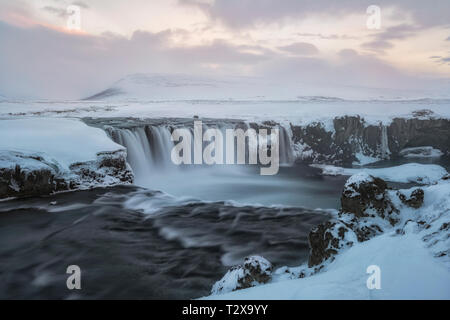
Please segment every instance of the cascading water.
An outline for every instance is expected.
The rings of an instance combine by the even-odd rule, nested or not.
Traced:
[[[280,126],[279,128],[280,132],[279,138],[280,152],[280,164],[291,164],[295,161],[293,149],[292,138],[288,131],[284,126]]]
[[[280,169],[280,173],[274,176],[260,176],[261,165],[186,165],[176,166],[171,159],[171,152],[175,144],[171,139],[171,134],[174,128],[187,128],[192,139],[194,135],[194,127],[192,122],[183,122],[179,119],[162,124],[150,124],[144,123],[131,126],[126,124],[106,127],[106,131],[113,140],[127,148],[128,152],[128,161],[132,168],[135,175],[135,184],[145,188],[160,190],[177,197],[185,197],[211,201],[231,200],[251,204],[275,204],[302,205],[306,202],[310,201],[314,183],[319,183],[319,181],[309,181],[305,184],[301,179],[291,181],[287,183],[306,188],[303,196],[298,196],[297,187],[287,188],[285,177],[287,173],[295,169],[283,165]],[[292,164],[294,160],[290,132],[287,128],[279,125],[279,150],[280,164]],[[245,131],[252,128],[258,132],[258,126],[249,123],[228,121],[210,123],[203,121],[203,134],[209,129],[219,129],[226,141],[226,129],[239,129]],[[225,160],[227,152],[234,152],[235,160],[237,156],[236,143],[229,143],[223,142],[223,156]],[[249,145],[250,140],[246,138],[246,158],[245,163],[249,163],[249,150],[258,151],[258,145]],[[194,141],[191,142],[191,159],[194,164]],[[336,199],[330,199],[325,200],[332,206]],[[206,141],[202,146],[203,150],[212,142]],[[320,207],[319,203],[314,203],[313,207]],[[261,128],[273,128],[262,125]],[[226,149],[234,146],[234,150]]]
[[[391,153],[389,149],[388,141],[387,126],[382,124],[381,125],[381,143],[380,147],[381,157],[383,159],[389,159]]]
[[[107,131],[111,138],[117,143],[122,145],[127,148],[127,160],[136,175],[137,180],[141,180],[142,178],[150,175],[155,172],[169,168],[174,169],[174,166],[171,161],[170,154],[174,144],[171,140],[171,134],[169,128],[162,126],[143,126],[129,129],[120,129],[109,127]]]
[[[174,143],[171,138],[171,131],[169,127],[162,125],[145,125],[131,128],[115,128],[111,127],[106,130],[113,140],[127,148],[128,156],[128,161],[136,175],[146,175],[150,174],[154,171],[160,172],[167,169],[173,170],[175,166],[171,160],[171,153]],[[284,127],[280,125],[279,130],[279,150],[280,164],[289,164],[293,163],[294,159],[291,140],[288,130]],[[225,131],[228,129],[234,129],[234,126],[226,125],[213,126],[221,131],[224,137],[226,137]],[[214,128],[211,126],[204,126],[203,132],[209,128]],[[244,131],[249,129],[249,125],[245,125]],[[210,142],[204,142],[202,147],[204,147]],[[191,136],[195,133],[190,128]],[[223,153],[225,155],[228,151],[225,149]],[[247,144],[247,157],[249,148]],[[191,147],[194,148],[194,142]],[[251,146],[254,148],[258,146]],[[192,149],[192,155],[194,154]]]

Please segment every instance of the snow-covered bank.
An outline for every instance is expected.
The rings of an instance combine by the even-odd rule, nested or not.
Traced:
[[[99,186],[105,186],[132,182],[132,173],[126,162],[126,150],[121,146],[111,141],[103,130],[91,127],[76,119],[35,118],[35,119],[0,120],[0,178],[1,182],[0,198],[19,196],[48,194],[57,191],[77,189],[84,189]]]
[[[309,263],[295,268],[282,267],[267,275],[272,279],[268,284],[226,293],[226,289],[218,292],[204,299],[450,299],[450,180],[445,178],[430,186],[395,191],[387,189],[384,181],[373,177],[361,171],[348,180],[342,196],[342,208],[337,217],[313,229],[309,236],[311,251]],[[366,273],[369,266],[376,266],[380,268],[381,289],[370,290],[367,286],[367,281],[370,275]],[[220,283],[222,288],[240,288],[233,283],[222,283],[226,280],[235,282],[240,279],[225,276]]]
[[[327,271],[309,277],[290,280],[282,280],[268,284],[232,292],[227,294],[210,296],[204,299],[221,300],[261,300],[284,299],[288,300],[325,299],[450,299],[450,273],[448,269],[436,260],[425,247],[420,235],[412,233],[402,236],[391,233],[382,235],[369,241],[361,243],[351,248],[337,257]],[[381,290],[369,290],[365,284],[369,276],[365,271],[369,265],[378,265],[381,270]]]
[[[95,160],[98,153],[107,152],[113,152],[126,149],[110,140],[104,131],[96,128],[90,127],[77,119],[68,119],[40,118],[38,119],[28,119],[2,120],[0,128],[0,150],[13,151],[27,153],[41,153],[52,159],[54,159],[67,170],[72,163],[85,162]]]
[[[407,158],[437,158],[442,156],[444,154],[438,149],[436,149],[430,146],[426,146],[424,147],[420,147],[406,148],[400,151],[400,155]]]
[[[439,180],[447,174],[446,169],[439,165],[427,164],[409,163],[403,165],[385,168],[345,168],[329,165],[315,164],[309,165],[312,167],[318,168],[322,170],[322,174],[334,176],[339,175],[345,175],[350,176],[359,172],[363,172],[390,182],[411,183],[428,184],[437,182]]]

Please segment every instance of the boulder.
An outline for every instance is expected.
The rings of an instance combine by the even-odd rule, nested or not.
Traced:
[[[413,191],[412,191],[410,195],[406,195],[398,190],[397,194],[400,200],[406,205],[413,208],[417,209],[421,207],[424,201],[424,193],[423,189],[419,188],[418,188]]]
[[[251,287],[259,284],[263,284],[271,281],[273,268],[271,262],[260,256],[250,256],[245,258],[243,265],[234,266],[225,274],[223,278],[215,283],[211,291],[211,294],[220,294]]]
[[[374,211],[383,218],[385,218],[386,214],[390,214],[396,210],[386,193],[387,185],[385,181],[379,178],[374,177],[364,172],[360,172],[350,177],[347,181],[344,187],[341,198],[341,212],[350,213],[359,218],[361,217],[374,216]]]
[[[386,182],[380,178],[376,178],[364,172],[361,172],[350,177],[347,181],[344,188],[341,199],[342,207],[337,218],[319,225],[310,231],[308,238],[310,247],[310,255],[308,263],[309,268],[319,266],[330,259],[332,260],[339,250],[347,247],[351,247],[354,243],[366,241],[383,232],[383,229],[389,226],[395,225],[399,220],[397,216],[398,210],[395,208],[388,195]]]

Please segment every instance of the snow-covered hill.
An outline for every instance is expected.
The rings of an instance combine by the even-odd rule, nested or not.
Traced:
[[[198,100],[248,100],[252,101],[285,100],[316,101],[332,102],[344,99],[355,100],[393,100],[429,98],[441,98],[427,92],[375,88],[357,87],[338,85],[332,85],[328,83],[308,83],[275,79],[266,79],[254,77],[230,76],[200,76],[177,74],[151,74],[139,73],[126,76],[104,90],[85,98],[84,100],[121,101]]]
[[[236,77],[220,78],[212,78],[196,76],[182,75],[148,74],[134,74],[125,77],[117,81],[112,87],[85,99],[88,100],[170,100],[218,100],[239,99],[263,99],[267,97],[265,94],[268,85],[255,78]]]

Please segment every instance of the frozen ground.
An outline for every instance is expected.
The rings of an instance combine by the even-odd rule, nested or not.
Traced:
[[[96,160],[98,153],[124,150],[124,147],[117,144],[107,137],[106,133],[101,129],[90,127],[77,119],[34,118],[30,119],[2,120],[0,127],[0,150],[3,152],[7,151],[31,155],[33,154],[42,156],[46,159],[56,161],[63,169],[68,169],[71,164]]]
[[[208,118],[233,119],[240,119],[252,121],[270,120],[284,122],[290,122],[301,125],[316,121],[323,121],[327,127],[332,127],[332,119],[337,116],[358,115],[364,118],[368,124],[381,122],[388,124],[395,117],[412,118],[413,111],[428,109],[434,112],[433,117],[450,118],[450,100],[432,100],[428,99],[408,101],[354,101],[319,99],[309,99],[311,100],[249,101],[199,100],[185,101],[148,101],[134,102],[76,101],[18,101],[0,102],[0,118],[47,116],[45,117],[129,117],[148,118],[181,117],[191,118],[195,116]]]
[[[338,257],[328,271],[310,277],[293,280],[286,280],[252,288],[241,290],[226,294],[208,297],[209,299],[230,300],[242,299],[246,300],[291,299],[303,300],[308,299],[450,299],[450,271],[433,258],[424,246],[419,235],[411,234],[399,237],[392,234],[385,234],[367,242],[359,244],[353,247]],[[367,266],[376,265],[381,268],[381,290],[367,290],[366,281],[370,275],[366,273]]]
[[[95,93],[83,100],[73,101],[21,101],[12,99],[0,100],[0,117],[23,116],[64,116],[83,117],[87,116],[100,117],[187,117],[232,118],[248,120],[267,120],[290,121],[296,124],[320,120],[328,123],[334,116],[359,115],[369,121],[382,121],[387,123],[394,117],[410,117],[414,110],[431,109],[437,117],[450,117],[450,95],[444,90],[433,92],[422,90],[396,90],[384,88],[372,88],[341,86],[317,85],[291,81],[284,83],[278,79],[270,80],[253,77],[216,77],[212,78],[179,74],[149,74],[139,73],[126,76],[101,92]]]
[[[393,182],[426,184],[435,183],[448,173],[446,169],[439,165],[429,164],[410,163],[386,168],[343,168],[330,165],[313,164],[310,166],[321,169],[324,175],[332,175],[330,176],[345,175],[350,176],[359,172],[364,172],[387,181]]]

